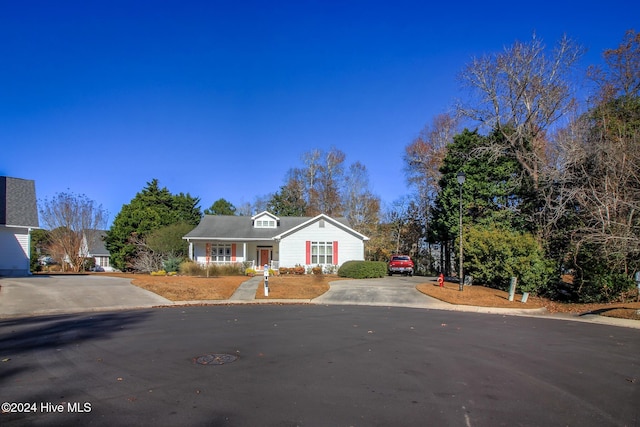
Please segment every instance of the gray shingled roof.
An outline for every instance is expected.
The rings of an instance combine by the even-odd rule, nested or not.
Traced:
[[[4,225],[26,227],[39,227],[38,214],[35,189],[35,182],[31,180],[0,176],[0,225]]]
[[[106,231],[102,230],[89,230],[85,233],[87,240],[88,252],[93,256],[109,256],[110,254],[105,245],[104,239],[106,236]]]
[[[310,220],[314,217],[280,217],[279,224],[276,228],[254,228],[251,217],[245,216],[209,215],[205,215],[198,226],[193,230],[183,237],[186,239],[219,239],[223,240],[227,239],[266,240],[270,240],[274,237],[302,224]],[[347,226],[349,226],[345,218],[339,218],[335,220]]]

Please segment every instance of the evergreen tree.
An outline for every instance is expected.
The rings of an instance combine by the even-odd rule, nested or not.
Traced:
[[[301,189],[296,181],[291,181],[286,185],[282,186],[279,191],[272,195],[267,204],[267,210],[272,213],[278,216],[304,216],[307,209],[306,207],[306,203],[302,195]]]
[[[136,255],[136,246],[133,240],[143,238],[151,232],[166,226],[180,222],[184,222],[196,226],[201,218],[200,209],[198,205],[200,200],[187,194],[172,195],[166,187],[160,188],[157,179],[153,179],[146,187],[133,198],[129,204],[125,204],[114,220],[105,240],[106,246],[110,253],[112,266],[122,270],[132,269],[132,262]]]
[[[457,181],[457,173],[462,172],[466,174],[466,180],[462,187],[463,224],[495,224],[505,229],[520,230],[525,226],[520,211],[522,205],[521,188],[521,168],[517,162],[507,157],[495,157],[488,153],[483,155],[483,148],[495,142],[501,136],[495,133],[489,136],[482,136],[478,132],[465,129],[462,133],[454,137],[454,142],[447,147],[447,152],[440,170],[442,177],[439,183],[440,191],[436,199],[432,218],[431,241],[444,244],[447,252],[442,255],[449,261],[451,255],[448,251],[453,241],[459,237],[460,186]],[[442,263],[446,268],[451,264],[443,259]]]
[[[212,204],[210,208],[205,209],[204,214],[207,215],[236,215],[237,210],[235,206],[230,202],[223,198],[220,198]]]

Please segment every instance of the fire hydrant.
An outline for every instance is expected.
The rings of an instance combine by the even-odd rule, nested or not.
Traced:
[[[441,273],[438,277],[438,283],[439,287],[444,287],[444,275]]]

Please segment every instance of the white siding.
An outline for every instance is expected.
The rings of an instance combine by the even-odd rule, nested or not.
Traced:
[[[296,265],[306,265],[306,241],[338,241],[338,265],[350,260],[364,260],[364,242],[358,237],[334,225],[328,221],[324,220],[324,227],[320,227],[320,220],[317,220],[305,227],[283,238],[280,242],[280,266],[285,267],[292,267]]]
[[[30,270],[29,259],[29,238],[28,229],[22,228],[0,227],[0,275],[10,276],[23,275],[28,275]]]

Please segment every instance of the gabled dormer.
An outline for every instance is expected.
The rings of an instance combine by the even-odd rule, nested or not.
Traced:
[[[278,227],[280,219],[276,216],[267,211],[262,212],[251,217],[254,228],[265,228],[274,229]]]

